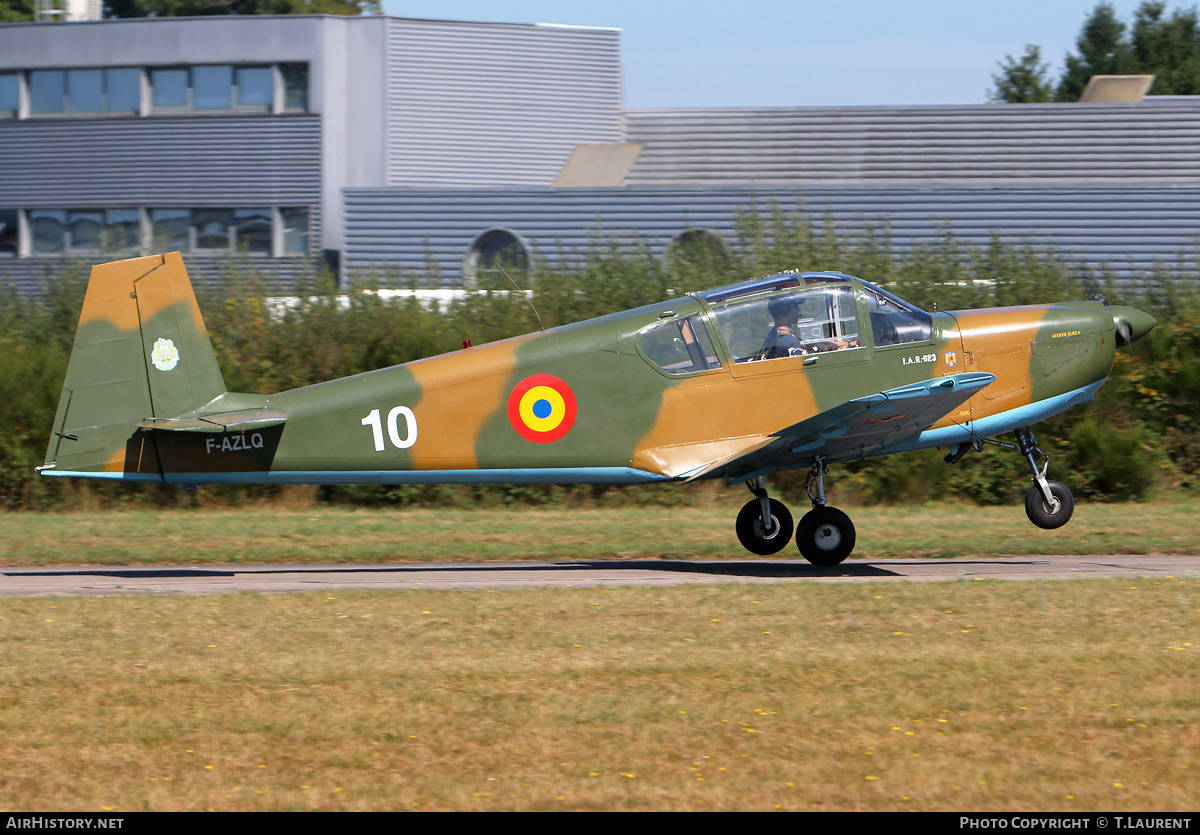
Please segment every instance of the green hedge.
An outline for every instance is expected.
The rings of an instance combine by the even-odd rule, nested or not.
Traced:
[[[964,246],[950,234],[914,250],[893,247],[884,224],[852,237],[801,212],[761,212],[752,207],[740,215],[736,235],[718,247],[704,241],[654,257],[646,246],[624,251],[598,234],[592,248],[556,259],[535,257],[536,271],[512,276],[532,293],[546,328],[784,269],[838,269],[880,283],[918,305],[946,310],[1078,299],[1102,291],[1110,302],[1139,306],[1159,318],[1159,326],[1130,350],[1120,352],[1111,378],[1095,401],[1037,426],[1041,446],[1051,456],[1051,477],[1069,484],[1081,499],[1115,501],[1144,498],[1155,491],[1192,490],[1200,473],[1200,274],[1195,264],[1167,264],[1118,290],[1109,274],[1083,271],[1042,247],[993,242],[983,249]],[[531,307],[500,271],[484,271],[480,291],[437,311],[410,300],[389,303],[368,292],[337,296],[328,275],[298,290],[299,302],[281,312],[253,268],[219,289],[198,287],[199,300],[230,390],[279,391],[457,349],[465,338],[477,344],[535,330],[540,326]],[[277,496],[278,488],[204,487],[197,491],[40,478],[33,470],[43,459],[86,282],[87,265],[65,264],[55,281],[44,284],[38,298],[0,292],[0,497],[3,509],[51,509],[129,503],[203,505]],[[1026,463],[1015,453],[987,447],[950,468],[934,450],[835,467],[830,487],[838,501],[908,502],[955,498],[983,504],[1020,501],[1029,486]],[[678,503],[713,494],[713,488],[411,487],[331,487],[310,491],[319,500],[367,504],[436,505],[639,502]],[[433,283],[422,275],[381,275],[357,290]],[[774,489],[802,497],[804,472],[777,475]]]

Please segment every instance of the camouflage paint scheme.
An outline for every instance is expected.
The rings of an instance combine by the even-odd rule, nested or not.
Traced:
[[[713,305],[701,294],[269,396],[227,391],[179,252],[97,265],[92,273],[42,474],[171,483],[630,483],[722,477],[734,484],[777,470],[935,446],[952,446],[1028,425],[1092,397],[1111,370],[1121,321],[1129,342],[1153,327],[1154,320],[1140,311],[1085,302],[932,314],[930,338],[901,345],[874,345],[869,327],[850,350],[751,362],[735,362],[713,318]],[[687,373],[671,374],[644,355],[641,334],[657,325],[691,316],[705,324],[718,367]],[[861,321],[867,322],[866,282],[839,273],[783,274],[724,291],[729,298],[815,282],[852,288]]]

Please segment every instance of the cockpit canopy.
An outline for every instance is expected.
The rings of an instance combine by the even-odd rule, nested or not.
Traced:
[[[709,308],[716,328],[710,335],[702,312],[671,319],[644,330],[640,343],[644,355],[669,374],[685,374],[718,368],[721,362],[714,344],[722,337],[734,364],[815,353],[861,349],[870,345],[881,348],[930,340],[932,333],[932,316],[873,284],[841,273],[789,273],[765,277],[691,295]]]

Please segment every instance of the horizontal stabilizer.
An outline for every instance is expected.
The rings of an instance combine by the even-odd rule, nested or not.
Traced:
[[[246,409],[196,417],[166,419],[146,421],[139,424],[139,428],[179,432],[224,433],[228,432],[249,431],[282,425],[288,417],[283,412],[260,409]]]

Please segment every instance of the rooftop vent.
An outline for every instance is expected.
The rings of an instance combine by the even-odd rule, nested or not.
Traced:
[[[1141,102],[1153,83],[1155,75],[1099,75],[1091,77],[1085,90],[1079,100],[1082,103],[1132,103]]]

